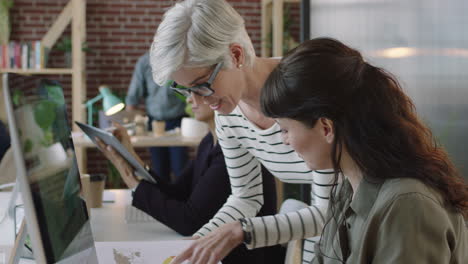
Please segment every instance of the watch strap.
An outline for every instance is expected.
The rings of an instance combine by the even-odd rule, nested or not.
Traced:
[[[250,224],[245,218],[240,218],[239,221],[241,224],[243,230],[244,238],[243,243],[247,245],[251,244],[252,240],[252,228]]]

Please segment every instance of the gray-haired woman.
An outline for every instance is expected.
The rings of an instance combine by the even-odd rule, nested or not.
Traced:
[[[319,235],[322,230],[329,192],[334,172],[312,172],[299,155],[289,146],[283,143],[281,130],[274,120],[263,115],[260,108],[260,92],[264,82],[280,61],[277,59],[257,57],[241,16],[225,0],[187,0],[177,4],[167,11],[158,29],[151,48],[150,59],[155,81],[161,84],[169,80],[175,80],[172,88],[176,91],[192,98],[196,103],[208,104],[216,113],[216,124],[219,141],[224,153],[230,177],[232,193],[225,204],[208,224],[202,227],[195,235],[201,237],[194,242],[191,247],[179,255],[172,263],[179,263],[188,259],[192,263],[217,263],[233,248],[243,242],[250,248],[267,246]],[[281,181],[295,183],[312,183],[314,190],[313,205],[298,211],[280,215],[254,218],[263,203],[262,177],[260,170],[260,162]],[[308,262],[312,257],[312,242],[307,240],[304,252],[304,261]]]

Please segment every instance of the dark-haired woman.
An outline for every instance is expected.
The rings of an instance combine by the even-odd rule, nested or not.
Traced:
[[[334,178],[344,177],[344,182],[332,191],[327,221],[320,243],[316,244],[314,263],[468,263],[468,235],[464,219],[468,212],[468,188],[443,149],[434,142],[431,132],[418,118],[411,100],[402,90],[395,78],[385,71],[365,62],[359,52],[333,39],[321,38],[305,42],[287,55],[267,79],[261,94],[261,107],[265,115],[276,119],[281,128],[284,142],[292,146],[312,170],[333,167],[337,173]]]

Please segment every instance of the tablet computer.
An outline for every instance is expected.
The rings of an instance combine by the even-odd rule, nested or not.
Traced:
[[[111,146],[135,169],[135,174],[139,177],[149,182],[156,184],[156,181],[151,175],[135,158],[120,142],[113,134],[104,130],[79,122],[75,121],[75,122],[91,140],[94,144],[98,145],[95,141],[96,136],[98,138],[106,144]]]

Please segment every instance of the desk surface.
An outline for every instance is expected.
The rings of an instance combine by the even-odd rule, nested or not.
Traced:
[[[125,221],[125,207],[131,203],[132,199],[130,190],[106,190],[105,192],[115,194],[115,202],[111,203],[103,203],[103,208],[95,208],[91,209],[91,223],[94,239],[96,242],[115,241],[144,241],[167,240],[176,240],[182,238],[183,236],[166,226],[156,221],[154,222],[135,223],[127,224]]]
[[[159,136],[155,136],[150,134],[143,136],[131,136],[131,142],[134,147],[159,147],[182,146],[198,146],[202,138],[194,138],[184,137],[179,134],[170,134]],[[82,133],[73,133],[72,137],[75,147],[96,147],[96,145],[88,138],[82,135]]]
[[[14,243],[15,238],[14,229],[14,224],[13,219],[8,217],[4,218],[5,214],[7,213],[7,209],[11,196],[11,192],[0,192],[0,263],[4,263],[2,262],[8,260],[12,248]]]
[[[114,195],[116,200],[112,203],[104,203],[102,208],[95,208],[91,209],[91,216],[90,220],[95,242],[143,241],[174,240],[179,240],[184,237],[166,226],[156,221],[144,223],[127,224],[125,221],[125,207],[131,203],[131,190],[106,190],[105,192]],[[0,258],[0,264],[3,259],[8,259],[14,240],[13,225],[12,221],[4,221],[0,226]],[[11,192],[0,192],[0,220],[5,212]],[[21,263],[33,263],[35,262],[21,259]]]

